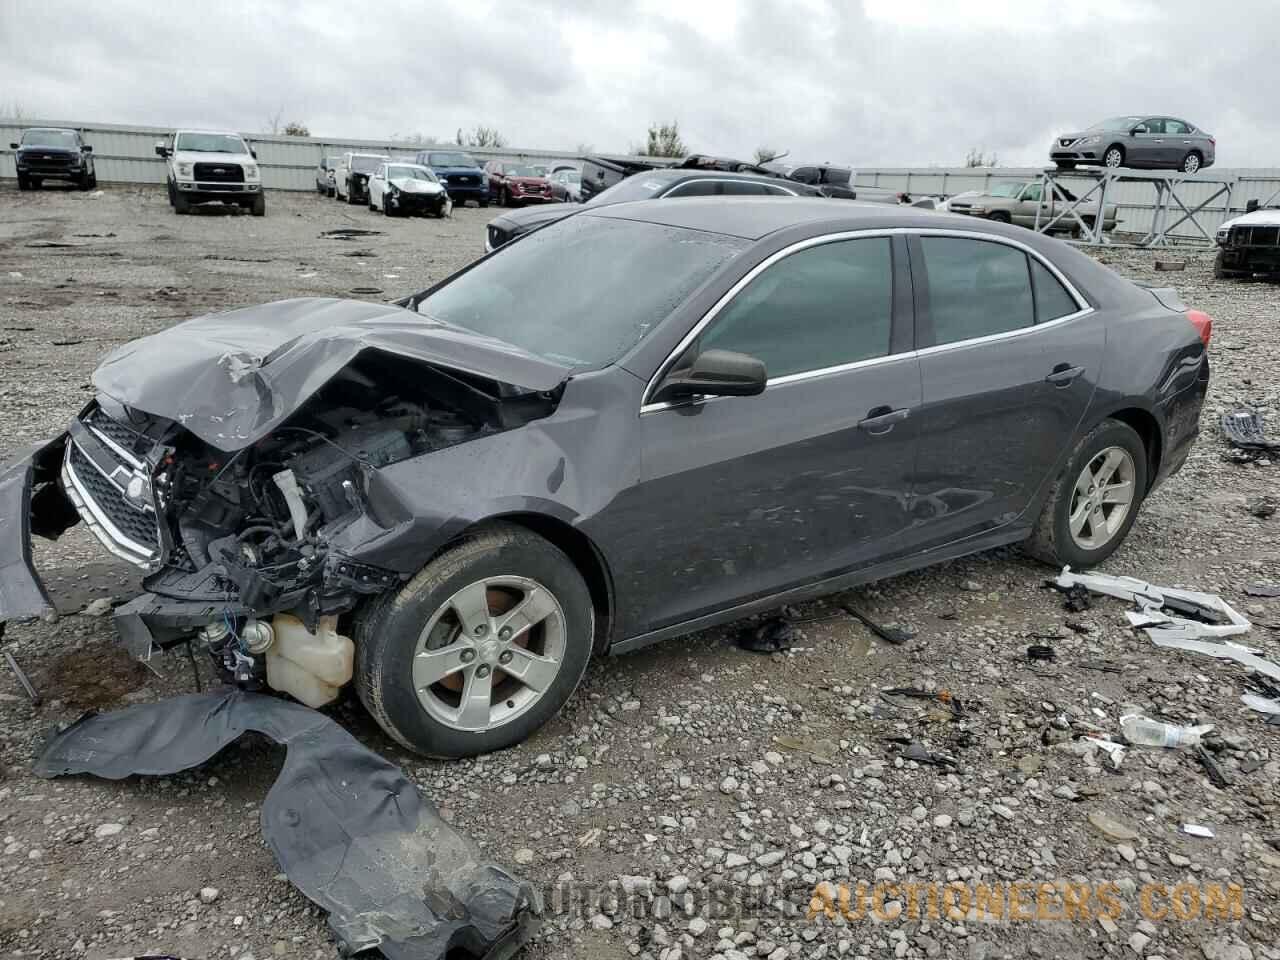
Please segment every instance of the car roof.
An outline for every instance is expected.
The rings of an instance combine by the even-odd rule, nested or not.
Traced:
[[[812,197],[789,199],[736,197],[682,198],[671,200],[645,200],[606,205],[597,209],[584,209],[580,215],[646,222],[755,240],[782,229],[808,224],[831,223],[838,229],[858,230],[903,227],[928,227],[972,225],[972,218],[909,207],[853,200]]]

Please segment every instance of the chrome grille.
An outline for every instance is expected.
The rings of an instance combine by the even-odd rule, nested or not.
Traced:
[[[88,444],[95,450],[91,457],[73,435],[68,441],[62,474],[63,488],[86,524],[108,551],[114,555],[145,569],[158,567],[161,554],[161,541],[157,517],[151,499],[150,483],[145,470],[121,455],[114,443]]]

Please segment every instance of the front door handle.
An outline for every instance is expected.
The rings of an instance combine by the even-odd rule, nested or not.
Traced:
[[[1072,367],[1065,363],[1060,363],[1054,367],[1052,372],[1045,377],[1046,381],[1060,387],[1067,387],[1076,379],[1085,372],[1085,368],[1081,366]]]
[[[882,435],[891,431],[896,423],[906,419],[910,413],[910,408],[893,409],[887,406],[879,406],[869,411],[867,417],[857,423],[860,429],[874,436]]]

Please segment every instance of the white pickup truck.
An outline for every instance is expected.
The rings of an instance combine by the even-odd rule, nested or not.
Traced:
[[[189,131],[179,130],[166,141],[156,144],[155,152],[166,160],[169,203],[177,214],[189,213],[192,204],[211,202],[234,204],[251,211],[254,216],[265,216],[265,201],[256,154],[238,134],[229,132]]]

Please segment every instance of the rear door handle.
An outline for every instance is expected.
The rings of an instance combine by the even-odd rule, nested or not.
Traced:
[[[1085,368],[1081,366],[1072,367],[1064,363],[1060,363],[1054,367],[1052,372],[1045,377],[1046,381],[1060,387],[1065,387],[1069,385],[1078,377],[1085,372]]]
[[[887,406],[879,406],[869,411],[867,417],[857,423],[860,429],[874,436],[882,435],[890,432],[896,423],[906,419],[910,413],[910,408],[893,409]]]

